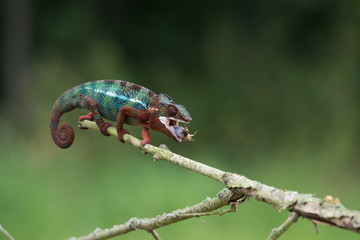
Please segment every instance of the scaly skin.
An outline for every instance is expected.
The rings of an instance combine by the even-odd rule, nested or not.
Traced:
[[[133,83],[117,80],[100,80],[98,81],[88,82],[74,87],[64,92],[55,102],[50,115],[50,130],[53,140],[59,147],[64,148],[70,147],[74,139],[74,130],[69,123],[64,123],[59,127],[61,115],[76,108],[87,108],[90,112],[88,115],[79,117],[79,121],[86,120],[94,120],[97,124],[102,134],[108,136],[107,128],[113,125],[110,123],[104,122],[104,118],[111,121],[115,121],[119,140],[124,143],[123,135],[129,132],[123,128],[124,123],[135,126],[143,126],[142,135],[144,139],[140,142],[143,146],[151,142],[149,131],[151,129],[161,132],[179,142],[181,142],[188,134],[187,128],[182,127],[178,125],[179,122],[188,123],[191,121],[190,115],[184,107],[175,103],[168,95],[164,94],[157,95],[148,89]]]

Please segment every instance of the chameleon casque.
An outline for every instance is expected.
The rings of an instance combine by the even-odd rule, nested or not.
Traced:
[[[179,122],[187,124],[192,120],[189,113],[184,106],[177,104],[166,94],[156,94],[150,90],[139,85],[124,81],[118,80],[97,80],[99,81],[88,82],[74,87],[66,91],[56,100],[51,111],[50,118],[50,132],[55,143],[61,148],[66,148],[70,147],[74,140],[74,128],[68,123],[63,123],[59,128],[59,122],[62,115],[76,108],[86,108],[91,112],[87,115],[79,117],[79,121],[86,120],[94,120],[103,135],[108,136],[107,128],[111,127],[112,123],[104,122],[103,118],[116,122],[116,127],[119,141],[124,143],[123,135],[129,132],[123,128],[124,123],[135,126],[143,126],[141,146],[151,143],[149,128],[161,132],[179,142],[186,140],[191,140],[192,134],[189,134],[187,127],[180,126]]]

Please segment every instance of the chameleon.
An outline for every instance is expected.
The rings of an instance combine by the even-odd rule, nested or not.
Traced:
[[[166,94],[157,94],[146,88],[130,82],[119,80],[98,80],[81,84],[65,91],[55,102],[50,113],[50,133],[55,144],[61,148],[67,148],[71,146],[74,140],[74,128],[68,123],[64,123],[59,126],[60,119],[63,114],[77,108],[84,108],[90,111],[87,115],[79,117],[79,121],[88,120],[95,121],[102,135],[109,136],[107,129],[113,125],[105,120],[115,121],[119,141],[124,143],[124,134],[129,134],[129,132],[123,128],[124,124],[143,127],[141,145],[151,144],[149,129],[161,132],[178,142],[192,139],[193,134],[189,134],[188,128],[186,126],[192,119],[190,115],[184,106],[174,102],[171,97]],[[184,127],[180,126],[179,123],[185,123]]]

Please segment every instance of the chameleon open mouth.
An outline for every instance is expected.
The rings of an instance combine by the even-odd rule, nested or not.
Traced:
[[[189,124],[188,123],[190,122],[183,121],[178,119],[162,117],[159,117],[160,121],[162,122],[175,138],[178,142],[182,142],[183,140],[190,140],[192,135],[190,135],[188,130],[186,126],[180,126],[179,123]],[[187,138],[188,134],[190,138],[188,139]]]

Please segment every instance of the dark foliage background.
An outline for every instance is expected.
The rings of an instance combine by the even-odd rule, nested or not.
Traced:
[[[122,79],[143,85],[157,93],[166,92],[178,103],[185,105],[193,119],[189,129],[198,131],[195,142],[178,144],[161,134],[152,132],[153,144],[164,143],[175,152],[221,169],[239,173],[277,187],[315,194],[320,198],[328,194],[338,197],[348,208],[359,209],[360,131],[360,1],[221,1],[84,1],[7,0],[1,5],[2,33],[1,43],[3,47],[1,88],[0,181],[0,223],[9,230],[16,239],[65,239],[73,235],[83,235],[99,227],[103,228],[122,223],[132,217],[149,217],[197,203],[207,196],[214,196],[223,186],[195,174],[162,162],[153,163],[151,158],[126,145],[122,145],[113,138],[107,138],[94,131],[77,131],[74,145],[68,150],[58,149],[49,135],[48,116],[53,103],[62,92],[75,85],[96,79]],[[241,235],[243,239],[263,239],[288,216],[286,212],[279,213],[267,205],[251,200],[239,208],[239,212],[221,217],[216,216],[192,220],[167,227],[157,231],[165,239],[234,239]],[[283,237],[290,239],[358,239],[356,233],[320,226],[317,236],[310,221],[300,220]],[[78,109],[62,117],[75,127],[78,116],[87,112]],[[136,232],[122,238],[127,239],[151,239],[150,233]],[[140,137],[141,129],[127,127],[133,135]]]

